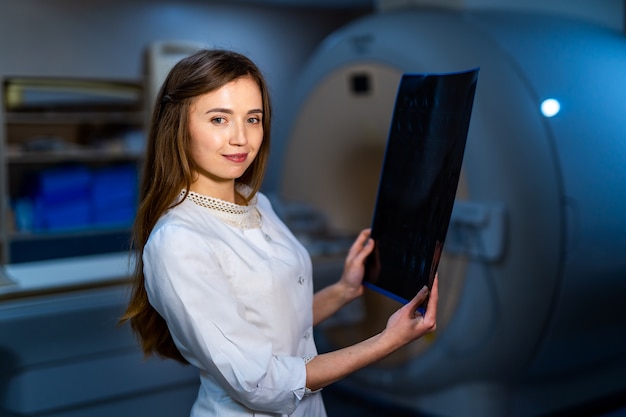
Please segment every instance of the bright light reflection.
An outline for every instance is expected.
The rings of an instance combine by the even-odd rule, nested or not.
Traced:
[[[560,104],[558,100],[551,98],[544,100],[541,104],[541,110],[542,114],[546,117],[552,117],[559,113],[560,109]]]

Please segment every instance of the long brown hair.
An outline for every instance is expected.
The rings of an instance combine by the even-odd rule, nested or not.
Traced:
[[[140,201],[132,233],[132,252],[135,264],[130,302],[120,322],[130,321],[131,327],[140,340],[142,349],[146,356],[153,354],[187,363],[174,344],[165,321],[149,303],[144,284],[143,263],[142,257],[145,244],[158,219],[174,204],[182,189],[189,190],[192,181],[193,163],[188,152],[189,139],[188,118],[190,105],[195,97],[214,91],[229,83],[242,77],[251,77],[259,86],[263,102],[263,140],[256,159],[236,183],[245,184],[253,190],[247,197],[249,202],[260,189],[268,159],[270,142],[271,110],[268,88],[260,70],[249,58],[235,52],[222,50],[201,50],[178,62],[170,71],[157,96],[148,133],[146,152],[140,189]]]

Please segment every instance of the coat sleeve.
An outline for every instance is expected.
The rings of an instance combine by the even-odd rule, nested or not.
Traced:
[[[244,315],[244,307],[237,299],[212,247],[203,236],[187,227],[175,224],[166,225],[154,230],[145,247],[143,256],[145,283],[150,303],[166,321],[171,334],[182,355],[193,365],[213,376],[231,397],[249,408],[262,411],[291,414],[305,394],[306,369],[302,357],[274,356],[271,343],[258,328],[247,321]]]

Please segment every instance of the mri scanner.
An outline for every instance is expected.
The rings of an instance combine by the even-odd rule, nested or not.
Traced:
[[[293,101],[277,120],[285,147],[275,146],[273,158],[280,161],[281,175],[268,176],[267,190],[277,198],[277,208],[312,252],[317,287],[337,279],[346,245],[358,230],[370,224],[396,90],[403,72],[442,73],[481,67],[457,198],[439,271],[441,299],[437,332],[340,382],[343,387],[367,398],[390,402],[436,416],[538,416],[573,408],[626,391],[626,218],[626,40],[622,34],[572,20],[537,15],[416,9],[376,14],[362,18],[332,34],[311,58],[295,87]],[[125,285],[129,262],[125,254],[105,254],[73,260],[4,266],[10,282],[0,282],[0,416],[173,416],[194,400],[197,388],[197,372],[170,361],[143,360],[128,326],[115,327],[128,295]],[[316,338],[321,351],[353,343],[383,328],[387,317],[399,305],[381,295],[370,292],[319,328]],[[549,118],[540,113],[545,99],[559,100],[561,111]]]
[[[577,21],[551,16],[489,12],[462,12],[420,9],[381,13],[362,18],[330,35],[311,58],[297,84],[284,129],[288,146],[282,156],[284,170],[277,185],[281,201],[308,208],[308,217],[325,219],[314,228],[302,227],[302,236],[318,259],[332,258],[332,250],[323,245],[324,235],[348,235],[370,225],[396,90],[402,73],[446,73],[481,67],[459,188],[439,270],[441,300],[437,333],[340,382],[344,387],[368,398],[377,398],[437,416],[532,416],[573,408],[626,390],[626,39],[624,35]],[[368,292],[360,304],[351,305],[345,314],[323,325],[316,336],[321,350],[332,349],[353,343],[383,328],[387,317],[399,306],[385,297]],[[316,279],[321,287],[336,278],[341,264],[333,268],[319,260]],[[561,111],[546,113],[546,104],[558,104]]]

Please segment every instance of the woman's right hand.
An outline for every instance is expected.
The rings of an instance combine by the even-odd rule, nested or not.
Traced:
[[[385,357],[403,346],[436,329],[436,318],[438,298],[438,279],[436,275],[432,287],[425,314],[421,314],[417,309],[429,297],[428,289],[421,290],[412,301],[402,307],[389,318],[385,330],[363,341],[347,347],[318,355],[306,364],[307,373],[306,386],[312,390],[317,390]]]
[[[436,274],[429,297],[429,292],[427,287],[422,288],[412,300],[397,311],[389,318],[385,329],[381,337],[385,338],[397,349],[423,336],[436,330],[436,319],[438,299],[438,277]],[[418,311],[418,307],[428,298],[428,302],[426,307],[426,311],[424,315]]]

